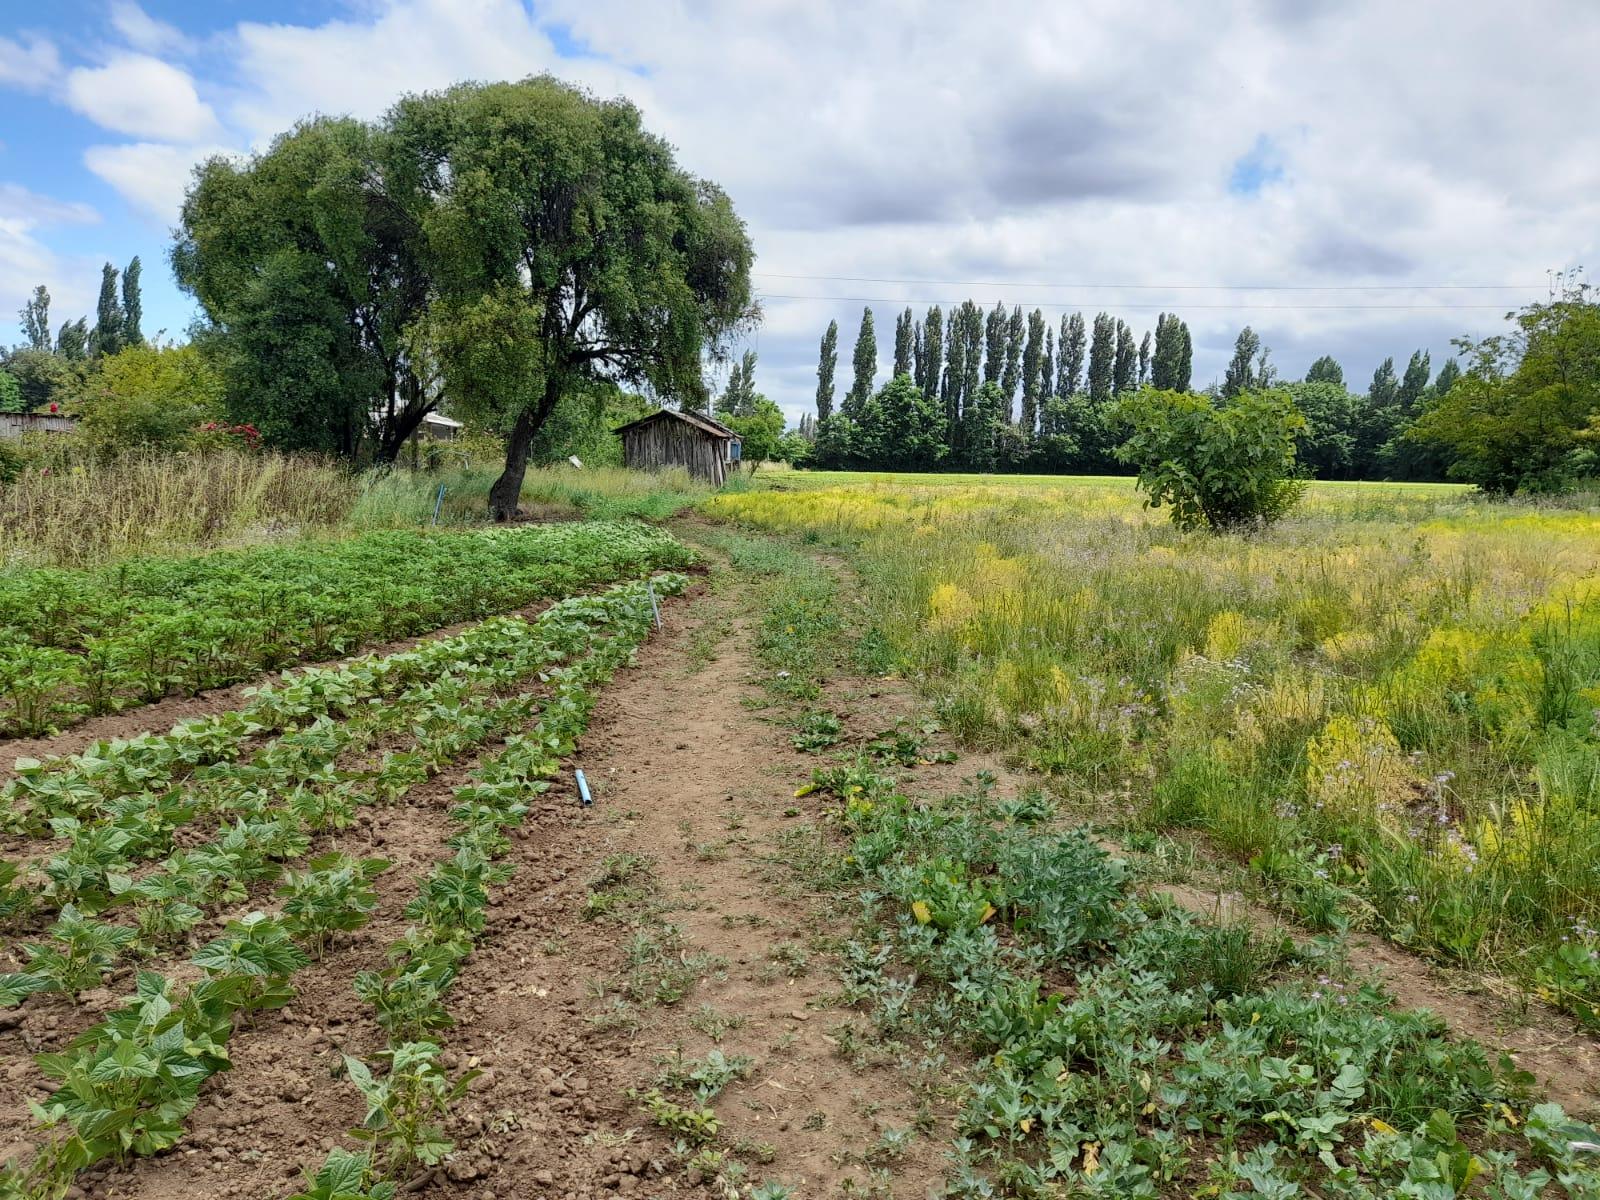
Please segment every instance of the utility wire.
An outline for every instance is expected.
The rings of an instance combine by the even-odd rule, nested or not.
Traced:
[[[1384,291],[1473,290],[1525,291],[1548,290],[1548,283],[1528,284],[1452,283],[1312,285],[1304,284],[1207,284],[1191,283],[1157,284],[1069,282],[1032,282],[1005,280],[988,281],[926,278],[867,277],[817,274],[797,274],[753,271],[754,276],[773,279],[949,286],[1037,288],[1051,289],[1177,291],[1183,290],[1214,291],[1306,291],[1310,292],[1343,291],[1359,292]]]
[[[1103,302],[1116,309],[1164,310],[1181,308],[1185,311],[1204,310],[1246,310],[1250,311],[1291,310],[1347,310],[1366,311],[1389,310],[1441,311],[1474,310],[1507,311],[1507,304],[1465,304],[1451,303],[1417,304],[1381,303],[1369,304],[1256,304],[1246,303],[1164,304],[1051,300],[1044,303],[1053,308],[1087,308]],[[963,299],[828,295],[824,296],[761,292],[761,300],[877,303],[895,305],[960,305]]]

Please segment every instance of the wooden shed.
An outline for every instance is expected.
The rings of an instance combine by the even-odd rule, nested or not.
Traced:
[[[655,470],[676,466],[684,467],[695,477],[719,486],[725,481],[730,466],[740,461],[742,445],[736,433],[711,417],[697,412],[664,409],[614,430],[622,438],[624,465],[631,468]]]

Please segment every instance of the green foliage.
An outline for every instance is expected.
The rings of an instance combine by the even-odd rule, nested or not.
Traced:
[[[840,411],[844,415],[855,419],[859,418],[873,392],[873,385],[877,368],[877,349],[872,310],[864,307],[853,356],[854,377],[852,385],[841,402]]]
[[[1428,404],[1407,438],[1443,447],[1451,459],[1450,474],[1493,494],[1560,491],[1596,470],[1594,453],[1585,444],[1586,432],[1600,413],[1600,304],[1591,299],[1587,286],[1569,286],[1557,301],[1529,306],[1513,317],[1514,331],[1476,341],[1458,340],[1467,365],[1448,390]]]
[[[312,860],[305,871],[288,871],[279,890],[286,927],[298,941],[309,944],[312,954],[320,958],[332,933],[357,929],[368,921],[377,904],[377,895],[372,882],[391,865],[386,860],[375,858],[355,860],[336,851]]]
[[[532,438],[563,399],[589,381],[608,379],[704,406],[701,354],[748,318],[751,308],[749,239],[724,193],[678,167],[666,142],[644,131],[638,110],[624,100],[601,101],[548,76],[515,83],[461,85],[442,93],[403,99],[388,119],[397,144],[415,156],[405,206],[417,214],[438,299],[430,313],[425,342],[436,351],[448,391],[466,414],[508,435],[506,470],[490,493],[490,508],[502,518],[514,511]]]
[[[23,412],[23,402],[21,389],[16,377],[0,367],[0,414]],[[4,478],[0,478],[0,482],[4,482]]]
[[[445,1137],[442,1122],[453,1102],[461,1097],[480,1072],[468,1071],[452,1080],[439,1063],[440,1047],[433,1042],[401,1042],[382,1054],[387,1071],[379,1078],[365,1063],[349,1055],[343,1056],[346,1073],[366,1102],[367,1110],[361,1126],[351,1136],[373,1143],[373,1153],[383,1159],[386,1173],[393,1175],[414,1164],[434,1166],[453,1150],[454,1144]]]
[[[375,1179],[376,1171],[369,1153],[358,1154],[335,1147],[323,1165],[314,1175],[308,1173],[306,1190],[294,1194],[289,1200],[393,1200],[397,1187],[393,1182]]]
[[[32,991],[59,991],[74,998],[85,989],[98,986],[112,967],[120,950],[133,940],[134,930],[123,926],[97,921],[82,914],[74,904],[63,905],[57,920],[49,929],[50,943],[23,946],[28,959],[25,975],[32,979],[29,983],[12,976],[9,993],[16,1001]]]
[[[236,681],[304,657],[325,658],[352,651],[364,642],[414,636],[453,621],[476,618],[660,566],[686,565],[691,557],[669,534],[641,524],[595,522],[464,533],[379,532],[335,542],[310,542],[176,559],[150,559],[92,571],[17,569],[0,576],[0,727],[34,734],[90,711],[102,712]]]
[[[826,422],[832,414],[835,388],[835,375],[837,364],[837,352],[838,330],[837,321],[831,321],[820,343],[817,389],[815,399],[818,422]]]
[[[1200,396],[1148,390],[1122,402],[1117,416],[1131,429],[1128,439],[1117,452],[1119,458],[1137,467],[1149,507],[1171,506],[1173,523],[1183,531],[1204,528],[1221,531],[1268,525],[1285,515],[1303,494],[1304,482],[1293,477],[1296,438],[1306,423],[1286,392],[1243,392],[1218,408]]]
[[[213,979],[222,978],[243,981],[237,1006],[246,1011],[280,1007],[294,997],[294,992],[288,981],[290,976],[309,961],[308,956],[295,945],[287,921],[253,911],[242,919],[228,922],[221,936],[199,949],[191,960]]]
[[[118,297],[118,272],[109,262],[103,265],[101,287],[98,300],[96,324],[90,336],[90,350],[92,355],[97,358],[116,354],[128,344],[125,332],[125,315]]]
[[[161,346],[141,341],[100,359],[78,406],[82,439],[94,452],[108,456],[138,448],[178,449],[186,445],[200,425],[220,414],[223,382],[195,346]]]
[[[391,459],[431,405],[421,370],[429,355],[411,341],[429,299],[430,277],[422,262],[423,240],[414,200],[401,184],[413,177],[403,144],[370,126],[350,118],[318,118],[297,125],[248,162],[217,157],[202,164],[185,200],[173,262],[179,284],[199,301],[209,324],[198,341],[216,363],[225,383],[225,407],[229,423],[253,425],[271,446],[354,456],[365,443],[382,462]]]
[[[774,460],[780,458],[780,443],[783,436],[786,420],[778,405],[762,396],[753,398],[748,413],[725,416],[722,422],[741,437],[741,457],[753,474],[763,461]]]

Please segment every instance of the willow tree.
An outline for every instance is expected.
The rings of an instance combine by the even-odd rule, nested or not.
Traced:
[[[173,263],[179,284],[199,301],[207,321],[200,339],[220,365],[225,382],[224,407],[233,420],[252,422],[274,445],[354,456],[368,438],[376,461],[390,462],[438,401],[429,356],[418,349],[417,336],[433,292],[424,261],[418,213],[409,208],[410,150],[382,128],[351,119],[318,118],[298,125],[248,161],[214,158],[199,167],[184,204]]]
[[[753,253],[744,227],[723,191],[678,167],[669,144],[644,130],[638,110],[624,99],[602,100],[547,76],[515,83],[471,84],[400,101],[388,121],[416,169],[414,211],[420,212],[438,297],[428,324],[428,343],[437,353],[447,390],[457,408],[499,426],[507,435],[506,467],[489,492],[490,510],[498,520],[514,515],[534,438],[559,404],[600,380],[641,387],[686,406],[705,407],[702,355],[720,352],[730,334],[755,318],[749,276]]]

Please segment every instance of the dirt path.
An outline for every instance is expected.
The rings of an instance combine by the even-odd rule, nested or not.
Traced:
[[[850,914],[830,897],[805,894],[803,880],[780,862],[804,843],[809,811],[787,799],[816,763],[792,749],[786,732],[754,709],[762,694],[746,680],[754,666],[747,634],[728,601],[709,594],[674,615],[672,627],[640,653],[640,669],[619,677],[602,700],[578,756],[595,792],[595,807],[555,843],[524,847],[529,858],[496,918],[503,931],[474,963],[451,1042],[493,1072],[493,1083],[464,1124],[481,1127],[480,1150],[448,1174],[484,1179],[483,1196],[722,1195],[715,1173],[673,1167],[670,1136],[651,1126],[626,1089],[647,1086],[676,1056],[697,1060],[713,1049],[751,1060],[748,1075],[730,1084],[714,1104],[724,1126],[720,1142],[747,1182],[782,1181],[806,1198],[841,1195],[848,1179],[864,1191],[875,1166],[893,1169],[892,1196],[924,1197],[940,1176],[943,1148],[921,1137],[897,1157],[874,1151],[886,1131],[912,1128],[920,1104],[906,1076],[889,1064],[847,1061],[851,1015],[831,1004],[839,985],[825,945]],[[592,879],[631,855],[652,864],[646,895],[631,908],[593,920],[582,914]],[[642,938],[663,947],[665,960],[628,965]],[[458,1197],[460,1190],[443,1183],[426,1194]],[[681,946],[664,930],[679,928]]]

